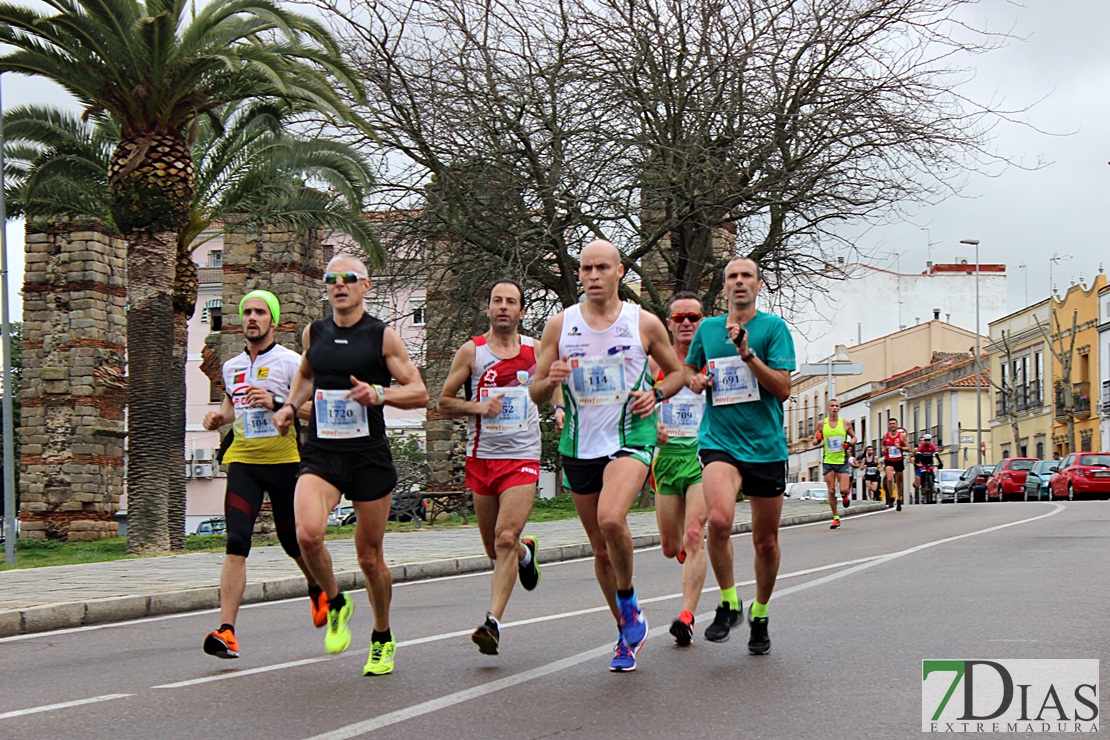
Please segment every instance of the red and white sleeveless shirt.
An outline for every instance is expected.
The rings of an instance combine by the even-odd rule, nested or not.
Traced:
[[[538,410],[526,393],[536,372],[534,340],[530,337],[520,335],[520,352],[513,358],[499,358],[490,348],[483,334],[472,339],[475,345],[475,358],[474,369],[466,387],[466,399],[480,402],[497,389],[502,389],[504,409],[499,417],[492,419],[475,415],[468,416],[467,456],[483,459],[506,459],[539,460],[541,448]]]
[[[894,433],[888,431],[884,436],[883,441],[884,459],[888,461],[895,461],[903,459],[904,455],[901,448],[905,440],[907,433],[905,429],[899,427]]]

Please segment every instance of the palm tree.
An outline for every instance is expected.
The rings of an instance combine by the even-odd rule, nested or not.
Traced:
[[[197,294],[196,266],[190,255],[206,240],[237,229],[278,223],[304,227],[319,226],[350,235],[372,262],[380,265],[384,258],[379,242],[362,215],[371,182],[369,163],[353,148],[340,142],[320,139],[302,140],[286,133],[297,118],[289,106],[265,102],[251,106],[230,104],[217,111],[214,121],[203,120],[191,152],[197,171],[196,195],[185,226],[178,232],[174,296],[174,363],[171,376],[181,381],[170,385],[168,423],[178,438],[177,449],[184,449],[185,406],[184,383],[188,321],[195,309]],[[109,117],[84,122],[76,116],[41,106],[25,106],[4,114],[7,197],[16,216],[26,216],[30,221],[91,220],[118,234],[103,187],[119,128]],[[185,514],[185,478],[172,466],[167,505],[171,550],[184,548]],[[305,177],[327,186],[327,192],[304,185]]]
[[[212,3],[186,13],[186,0],[41,0],[46,11],[0,2],[0,42],[14,49],[0,56],[0,71],[44,77],[61,85],[84,106],[88,115],[108,114],[120,125],[120,140],[112,154],[105,182],[113,220],[127,242],[128,324],[129,552],[165,551],[168,547],[166,462],[181,454],[165,417],[166,387],[181,379],[168,377],[164,369],[173,365],[173,288],[179,231],[186,225],[196,190],[196,176],[189,146],[203,118],[225,103],[260,99],[283,100],[350,120],[340,89],[361,100],[361,88],[330,33],[316,20],[285,10],[269,0],[232,0]]]

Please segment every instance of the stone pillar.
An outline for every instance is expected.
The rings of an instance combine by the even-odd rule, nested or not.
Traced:
[[[117,524],[113,520],[123,491],[126,390],[126,247],[124,241],[89,226],[69,225],[40,230],[27,228],[23,312],[23,384],[22,389],[20,515],[23,538],[89,541],[117,535]]]
[[[321,281],[325,262],[319,229],[298,230],[292,227],[274,226],[259,230],[225,233],[223,241],[222,332],[207,337],[206,344],[218,357],[207,356],[202,369],[211,378],[221,378],[222,361],[234,356],[243,350],[244,343],[238,310],[241,297],[255,288],[273,292],[281,304],[280,322],[275,331],[276,342],[296,352],[301,352],[301,335],[305,326],[324,315],[327,304],[320,301],[324,295]],[[254,534],[271,538],[277,536],[268,502],[256,521]]]
[[[281,303],[281,314],[275,337],[278,343],[295,351],[301,351],[301,332],[308,323],[324,315],[326,307],[322,285],[324,262],[324,250],[318,229],[298,230],[288,227],[268,227],[264,230],[225,234],[223,245],[223,332],[208,339],[218,343],[214,348],[222,359],[234,356],[243,349],[242,329],[239,321],[238,304],[244,294],[255,289],[265,289],[275,294]]]

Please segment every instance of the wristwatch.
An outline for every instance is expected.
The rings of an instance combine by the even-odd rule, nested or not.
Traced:
[[[273,394],[273,411],[276,412],[284,406],[286,402],[285,398],[277,394]]]
[[[653,393],[656,401],[656,403],[662,403],[664,399],[664,392],[659,388],[657,387],[653,389]]]
[[[748,355],[743,355],[740,359],[746,363],[750,363],[754,358],[755,360],[756,355],[754,351],[749,349]]]

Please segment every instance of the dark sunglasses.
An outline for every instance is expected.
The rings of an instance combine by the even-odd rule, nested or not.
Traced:
[[[349,284],[354,283],[361,279],[368,277],[355,272],[344,272],[334,273],[330,272],[324,274],[324,280],[326,284],[331,285],[340,282],[344,284]]]
[[[670,315],[670,320],[677,324],[681,324],[684,320],[688,320],[691,323],[696,323],[702,319],[702,315],[697,312],[691,312],[689,313],[675,313]]]

